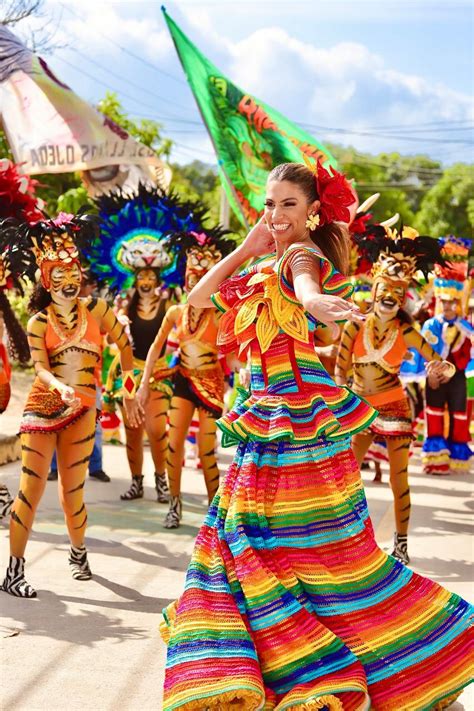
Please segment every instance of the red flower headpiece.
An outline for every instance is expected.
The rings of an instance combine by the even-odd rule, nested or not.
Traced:
[[[13,218],[30,223],[35,223],[45,218],[42,209],[44,205],[43,201],[35,196],[35,189],[38,184],[37,180],[33,180],[28,176],[24,175],[19,172],[19,167],[7,159],[0,159],[0,218]]]
[[[319,209],[320,225],[338,221],[349,224],[351,220],[351,214],[348,208],[357,201],[355,193],[344,175],[332,168],[328,172],[319,160],[314,165],[303,153],[303,157],[306,165],[315,176],[316,187],[319,198],[321,204]]]

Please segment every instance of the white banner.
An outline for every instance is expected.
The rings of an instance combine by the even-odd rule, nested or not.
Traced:
[[[124,130],[79,97],[67,86],[54,76],[45,61],[32,53],[5,27],[0,26],[0,113],[7,137],[16,162],[25,174],[58,173],[78,171],[89,171],[106,166],[121,166],[121,173],[127,173],[127,166],[140,166],[147,177],[153,176],[160,184],[168,185],[171,175],[169,167],[159,159],[153,150],[137,141]]]

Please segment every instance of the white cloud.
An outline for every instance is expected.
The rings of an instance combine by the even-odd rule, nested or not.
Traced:
[[[91,0],[67,0],[59,3],[54,0],[46,0],[43,14],[49,17],[51,27],[56,26],[54,44],[74,47],[93,56],[116,57],[122,53],[117,45],[124,47],[151,61],[158,61],[173,52],[172,42],[167,29],[163,24],[160,13],[156,12],[156,5],[152,13],[148,3],[134,3],[135,11],[132,15],[122,3]],[[41,18],[33,18],[28,21],[31,28],[40,28],[45,20]],[[21,23],[24,28],[28,23]]]
[[[323,127],[345,127],[355,131],[378,125],[400,125],[415,126],[421,123],[470,119],[474,119],[474,104],[471,97],[441,84],[434,85],[421,77],[407,74],[386,67],[383,58],[360,43],[344,42],[327,49],[317,48],[317,39],[313,45],[294,38],[281,28],[275,27],[258,30],[232,46],[228,74],[240,86],[296,121]],[[325,132],[330,140],[353,144],[361,150],[425,150],[430,143],[422,143],[420,134],[419,145],[397,139],[383,139],[374,139],[368,136],[348,135]]]

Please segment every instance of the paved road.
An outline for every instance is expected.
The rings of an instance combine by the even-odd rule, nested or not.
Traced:
[[[165,507],[154,502],[152,468],[148,453],[145,498],[137,502],[121,503],[119,495],[128,485],[125,451],[122,447],[105,446],[105,468],[114,479],[109,485],[89,480],[86,487],[86,499],[89,509],[88,546],[95,579],[87,582],[73,581],[69,574],[67,559],[68,543],[54,483],[48,483],[27,551],[28,577],[38,591],[38,599],[22,601],[0,592],[2,685],[0,708],[18,711],[135,711],[160,709],[165,649],[158,634],[161,608],[180,594],[193,541],[205,512],[204,484],[201,473],[189,461],[184,476],[184,525],[177,531],[166,531],[162,526]],[[472,599],[472,546],[469,528],[473,506],[471,479],[467,476],[431,478],[422,475],[417,460],[410,465],[414,507],[410,549],[414,569],[439,581],[449,589]],[[384,547],[389,547],[392,532],[390,494],[387,484],[373,484],[369,473],[364,473],[370,509],[379,543]],[[0,467],[0,476],[13,492],[17,487],[19,463]],[[451,707],[453,711],[474,711],[474,697],[466,691],[460,701]],[[0,525],[2,570],[7,560],[8,539],[6,524]],[[226,451],[221,453],[221,468],[228,466],[231,455]]]

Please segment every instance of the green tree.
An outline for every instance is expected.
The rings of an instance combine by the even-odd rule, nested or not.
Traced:
[[[10,148],[9,144],[7,140],[5,132],[0,121],[0,159],[8,159],[12,161],[14,160]]]
[[[208,223],[215,226],[220,220],[220,214],[222,190],[220,180],[215,167],[198,160],[185,165],[171,164],[173,174],[171,187],[181,196],[185,199],[200,201],[208,208],[209,214]],[[231,211],[229,230],[238,235],[243,236],[244,232],[242,225],[235,214]]]
[[[353,148],[343,149],[336,147],[336,155],[340,168],[349,178],[354,179],[360,202],[361,203],[376,192],[380,193],[380,197],[372,208],[375,220],[384,221],[398,212],[405,224],[413,224],[414,214],[404,186],[405,179],[401,185],[396,177],[391,178],[388,173],[389,162],[383,163],[379,157],[359,154]]]
[[[457,163],[446,169],[441,178],[427,193],[423,199],[414,225],[420,232],[430,234],[437,237],[452,233],[459,237],[471,237],[473,233],[474,223],[474,166],[461,163]]]
[[[85,187],[81,183],[81,185],[69,189],[58,197],[57,202],[57,212],[63,212],[75,214],[83,207],[88,206],[91,210],[95,210],[93,204],[90,200]]]
[[[145,145],[151,148],[160,156],[168,158],[170,154],[172,146],[172,139],[162,137],[162,125],[154,120],[146,119],[137,120],[130,118],[123,108],[115,92],[107,91],[105,97],[99,102],[97,107],[100,112],[107,116],[132,136]]]

